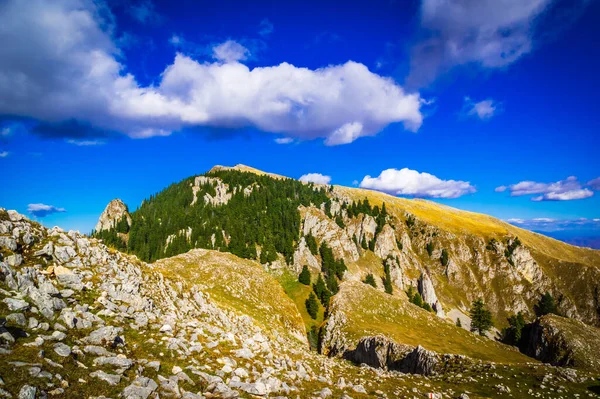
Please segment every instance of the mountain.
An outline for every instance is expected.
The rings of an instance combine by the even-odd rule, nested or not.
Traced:
[[[103,397],[142,398],[330,397],[335,398],[404,397],[553,397],[598,396],[600,332],[594,300],[586,302],[586,292],[598,283],[598,251],[574,247],[514,227],[490,217],[452,209],[427,201],[402,199],[359,189],[308,184],[242,166],[220,167],[185,180],[149,197],[133,213],[115,199],[101,217],[103,227],[89,236],[56,228],[48,229],[13,211],[0,211],[0,397],[39,398]],[[495,340],[493,329],[487,336],[469,332],[471,300],[482,297],[498,328],[508,326],[505,317],[524,310],[525,320],[515,347]],[[534,316],[542,307],[569,317]]]
[[[390,277],[397,292],[403,292],[412,286],[440,316],[468,322],[467,314],[473,299],[482,298],[492,312],[498,326],[506,326],[507,317],[520,311],[530,318],[534,318],[534,306],[544,292],[550,292],[557,300],[561,313],[591,325],[600,325],[600,251],[571,246],[545,236],[518,228],[489,216],[459,210],[428,201],[398,198],[377,192],[354,188],[308,184],[240,165],[232,168],[218,166],[203,175],[188,178],[147,199],[131,216],[132,223],[101,232],[96,236],[148,262],[186,252],[194,247],[230,252],[240,257],[257,260],[271,270],[285,270],[297,274],[307,264],[313,273],[320,272],[322,259],[318,251],[307,249],[307,238],[314,238],[318,247],[324,242],[331,250],[334,258],[344,262],[343,280],[363,280],[369,272],[374,275],[379,289],[383,289],[384,260],[388,259]],[[342,281],[325,274],[331,286]]]

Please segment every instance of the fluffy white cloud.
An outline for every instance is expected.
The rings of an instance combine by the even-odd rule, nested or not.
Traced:
[[[360,184],[360,187],[381,191],[395,195],[403,195],[420,197],[441,198],[456,198],[469,193],[473,193],[477,190],[468,182],[451,180],[442,180],[435,176],[425,172],[421,173],[407,168],[400,169],[402,170],[392,169],[383,170],[378,177],[365,176]]]
[[[389,124],[400,122],[409,130],[417,130],[422,122],[419,93],[408,93],[391,79],[372,73],[363,64],[352,62],[313,70],[284,63],[268,67],[249,68],[238,61],[248,55],[243,46],[229,41],[213,49],[218,62],[202,63],[182,54],[177,54],[172,64],[166,67],[155,85],[141,86],[120,61],[122,57],[110,33],[114,31],[103,16],[107,11],[92,0],[23,1],[9,0],[0,3],[0,17],[3,22],[0,31],[0,113],[37,119],[52,124],[75,120],[105,132],[115,131],[139,138],[162,135],[190,126],[232,127],[251,126],[265,131],[303,139],[330,138],[329,144],[350,142],[358,137],[373,135]]]
[[[318,184],[329,184],[331,180],[331,176],[323,175],[319,173],[309,173],[302,175],[299,179],[300,181],[305,182],[312,182]]]
[[[499,110],[499,104],[491,99],[475,102],[468,97],[465,97],[464,102],[463,110],[466,115],[476,117],[481,120],[485,120],[489,119],[496,114]]]
[[[566,179],[551,183],[544,183],[532,181],[523,181],[513,185],[496,187],[495,191],[498,192],[509,190],[511,196],[537,195],[531,198],[532,201],[562,201],[583,199],[588,198],[594,195],[593,191],[589,188],[583,187],[575,176],[571,176]]]
[[[281,138],[277,138],[273,140],[278,144],[289,144],[293,142],[294,141],[293,138],[288,137],[285,137]]]
[[[250,54],[250,51],[242,45],[235,41],[231,40],[228,40],[218,45],[213,48],[213,56],[216,60],[227,63],[242,61],[246,60]]]
[[[27,210],[31,214],[38,217],[44,217],[54,213],[65,212],[67,211],[63,208],[59,208],[52,205],[48,205],[41,203],[34,204],[29,204]]]
[[[420,21],[421,28],[418,39],[412,50],[409,81],[415,85],[426,85],[455,66],[473,64],[486,68],[502,68],[512,63],[533,50],[539,23],[543,23],[546,30],[555,30],[572,22],[588,1],[580,0],[563,3],[550,0],[479,0],[475,1],[455,0],[421,0]],[[553,4],[562,3],[556,6],[557,11],[543,13]]]
[[[10,152],[5,151],[1,151],[3,152],[0,152],[0,158],[4,158],[8,157],[9,153]]]

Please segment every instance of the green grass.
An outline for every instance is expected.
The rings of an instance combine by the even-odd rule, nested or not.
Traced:
[[[305,302],[312,291],[312,287],[303,284],[298,281],[297,277],[288,271],[284,271],[278,278],[279,281],[285,292],[292,300],[295,304],[299,313],[301,315],[308,332],[314,326],[320,327],[324,318],[324,308],[319,302],[319,308],[316,319],[313,319],[308,313],[306,309]],[[313,283],[316,279],[316,276],[313,276]]]

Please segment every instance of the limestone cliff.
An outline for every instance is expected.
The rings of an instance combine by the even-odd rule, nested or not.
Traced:
[[[110,202],[100,216],[95,228],[96,232],[100,232],[105,230],[109,230],[114,227],[121,219],[125,217],[129,226],[131,225],[131,217],[129,214],[128,207],[119,199],[115,199]]]

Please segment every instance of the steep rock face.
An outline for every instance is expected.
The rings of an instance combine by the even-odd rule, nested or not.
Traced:
[[[203,201],[214,206],[225,205],[231,198],[233,194],[228,191],[230,187],[221,180],[222,179],[203,176],[196,177],[192,186],[193,195],[192,206],[198,201],[197,194],[200,189],[200,186],[206,185],[210,185],[214,187],[215,192],[214,196],[208,193],[204,194]]]
[[[420,277],[418,283],[418,290],[422,297],[424,302],[430,305],[435,311],[438,316],[443,318],[445,315],[441,304],[439,300],[436,295],[434,287],[428,274],[424,273]]]
[[[123,217],[127,218],[127,222],[130,227],[131,225],[131,218],[129,214],[128,207],[119,199],[115,199],[110,202],[102,213],[95,228],[97,232],[109,230],[115,226]]]
[[[352,262],[358,260],[359,256],[356,246],[344,229],[340,228],[335,222],[327,217],[322,211],[312,207],[305,208],[301,206],[301,214],[303,214],[303,235],[313,235],[319,242],[325,241],[332,250],[334,254],[337,258],[342,258],[347,262]]]
[[[582,368],[592,370],[600,370],[600,329],[589,326],[577,320],[569,319],[554,315],[547,315],[537,319],[534,323],[527,326],[523,331],[525,339],[521,349],[526,354],[543,362],[558,366]]]
[[[346,229],[350,237],[356,237],[358,242],[361,243],[364,237],[368,244],[374,237],[377,227],[377,223],[373,217],[369,215],[362,215],[362,217],[358,220],[353,221],[349,223]]]
[[[434,352],[427,350],[420,346],[413,347],[396,343],[381,335],[377,336],[364,337],[360,340],[356,348],[345,353],[343,357],[358,364],[366,364],[372,367],[399,371],[404,373],[428,375],[435,375],[440,361],[440,356]]]
[[[377,256],[383,259],[387,258],[388,256],[392,256],[396,255],[399,251],[396,240],[395,232],[389,224],[385,224],[381,232],[377,236],[374,248],[374,251]]]
[[[293,264],[295,273],[299,273],[305,265],[312,269],[313,272],[320,271],[321,267],[317,259],[310,251],[307,245],[305,238],[301,237],[293,257]]]

